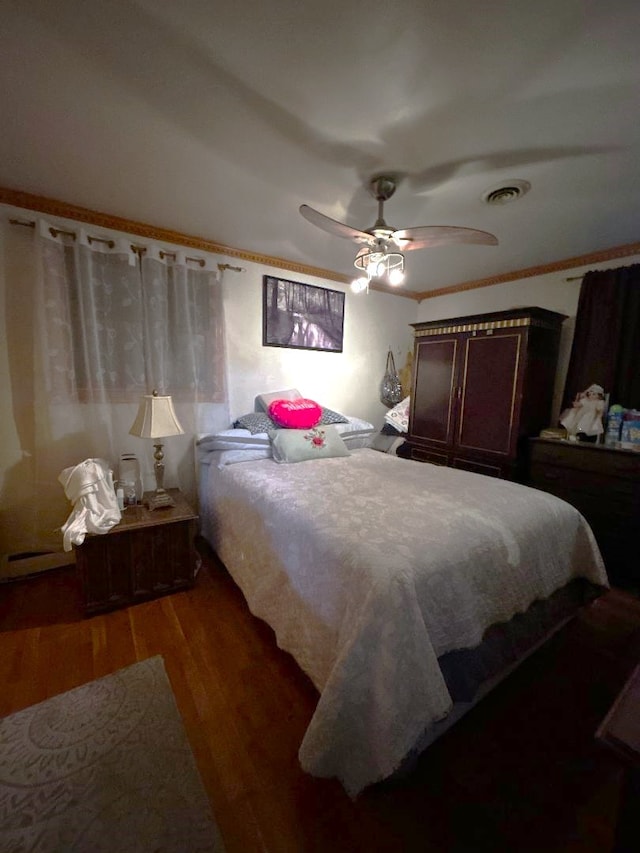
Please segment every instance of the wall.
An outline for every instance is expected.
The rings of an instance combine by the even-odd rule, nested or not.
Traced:
[[[230,409],[232,419],[253,410],[255,398],[260,393],[295,387],[303,394],[330,408],[363,418],[381,428],[386,407],[380,403],[378,391],[385,369],[387,352],[390,346],[399,370],[412,346],[412,331],[409,324],[415,319],[416,303],[412,300],[372,291],[367,294],[353,294],[347,286],[248,263],[243,274],[225,270],[223,284],[224,290]],[[263,273],[345,292],[345,309],[343,353],[335,353],[262,346],[262,279]]]
[[[640,261],[640,256],[631,256],[627,258],[618,258],[606,263],[600,263],[595,267],[581,267],[518,280],[506,283],[428,299],[419,304],[416,321],[437,320],[480,313],[507,310],[512,308],[535,306],[557,311],[568,316],[563,324],[550,423],[556,424],[560,411],[574,331],[582,275],[592,269],[607,269],[629,266]]]
[[[399,369],[413,345],[410,324],[415,320],[416,302],[372,291],[367,295],[353,295],[347,286],[246,262],[240,274],[227,269],[222,276],[225,317],[230,420],[254,409],[254,398],[261,393],[292,387],[328,407],[366,419],[380,428],[386,408],[379,401],[379,388],[384,372],[388,347],[392,348]],[[36,220],[37,214],[0,205],[0,410],[4,414],[0,422],[0,556],[31,550],[32,526],[39,524],[33,513],[30,470],[32,441],[32,350],[30,328],[21,328],[11,319],[26,313],[19,311],[21,300],[29,299],[32,230],[28,228],[8,224],[8,217]],[[266,274],[346,292],[343,353],[319,352],[262,346],[262,276]],[[174,438],[165,449],[167,466],[165,486],[180,484],[180,471],[194,471],[193,437]],[[152,485],[152,458],[146,447],[127,447],[140,455],[149,489]],[[63,524],[70,508],[60,488],[59,524]],[[86,226],[89,234],[109,236],[115,232]],[[72,228],[78,223],[47,217],[56,224]],[[132,423],[136,408],[134,404],[124,421]],[[236,259],[216,258],[217,263],[227,262],[237,265]],[[127,438],[123,427],[124,440],[134,444],[143,440]],[[82,461],[85,454],[60,466]],[[136,237],[134,243],[146,242]]]

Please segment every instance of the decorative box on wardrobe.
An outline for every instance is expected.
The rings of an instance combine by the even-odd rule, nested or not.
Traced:
[[[415,341],[413,380],[408,439],[411,458],[509,479],[524,480],[526,475],[526,439],[537,434],[549,424],[563,315],[546,309],[530,307],[479,315],[413,324]]]

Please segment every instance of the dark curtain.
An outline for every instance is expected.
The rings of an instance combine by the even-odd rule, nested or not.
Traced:
[[[627,408],[640,408],[640,263],[631,266],[610,270],[587,272],[583,278],[576,317],[576,325],[564,393],[563,408],[569,406],[577,393],[586,389],[593,383],[601,385],[608,394],[610,404],[620,404]]]

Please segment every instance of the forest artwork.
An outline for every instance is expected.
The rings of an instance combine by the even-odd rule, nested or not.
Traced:
[[[264,275],[263,284],[263,345],[338,352],[342,352],[345,295],[341,292]]]

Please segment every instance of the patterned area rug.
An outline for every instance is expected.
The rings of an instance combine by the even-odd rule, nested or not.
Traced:
[[[155,656],[0,720],[0,852],[7,853],[156,853],[195,853],[224,850],[182,723],[161,656]]]

